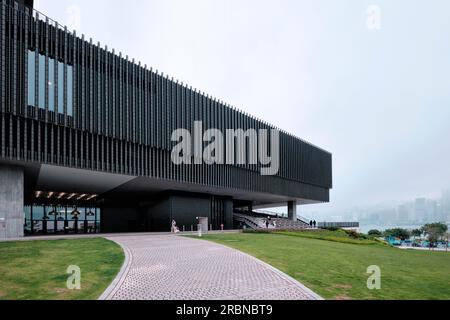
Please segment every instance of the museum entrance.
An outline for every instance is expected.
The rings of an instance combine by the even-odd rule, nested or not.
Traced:
[[[76,234],[92,234],[100,232],[101,210],[96,205],[96,195],[68,193],[42,192],[36,192],[32,203],[28,204],[24,207],[25,213],[24,230],[26,236]]]

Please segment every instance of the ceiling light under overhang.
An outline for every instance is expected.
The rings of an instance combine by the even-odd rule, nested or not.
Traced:
[[[84,198],[85,196],[86,198],[86,194],[84,194],[80,195],[77,199],[78,200],[80,200]]]
[[[94,195],[89,196],[86,200],[89,201],[97,197],[98,196],[94,194]]]
[[[70,200],[77,195],[75,193],[74,194],[73,192],[67,199],[68,200]]]

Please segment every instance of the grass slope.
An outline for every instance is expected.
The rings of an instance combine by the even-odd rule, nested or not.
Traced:
[[[307,233],[251,234],[208,235],[205,239],[217,242],[237,249],[252,255],[270,264],[301,282],[326,299],[406,299],[410,300],[427,299],[450,299],[450,254],[446,253],[414,251],[405,251],[368,240],[355,240],[345,235],[334,232]],[[367,268],[372,265],[376,265],[381,268],[382,276],[382,290],[367,290],[367,284],[368,274],[366,274]]]
[[[115,277],[124,261],[124,255],[119,245],[105,239],[86,239],[0,243],[0,300],[86,300],[97,299],[109,285]],[[65,272],[70,265],[75,265],[81,267],[81,290],[68,290],[65,285],[69,275]]]

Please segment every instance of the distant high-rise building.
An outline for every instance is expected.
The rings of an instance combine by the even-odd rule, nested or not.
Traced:
[[[426,206],[428,222],[436,222],[440,221],[440,217],[438,209],[438,202],[435,200],[428,200],[427,203],[427,208]]]
[[[423,222],[427,220],[427,200],[424,198],[418,198],[415,200],[414,215],[414,220],[417,222]]]
[[[410,221],[410,217],[408,208],[406,204],[405,204],[398,206],[397,215],[397,220],[402,223]]]
[[[447,220],[448,223],[450,220],[450,190],[446,190],[445,192],[444,190],[441,200],[441,210],[442,210],[441,214],[445,220]]]

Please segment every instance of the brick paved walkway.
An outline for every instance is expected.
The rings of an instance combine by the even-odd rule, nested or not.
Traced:
[[[115,300],[315,300],[321,298],[311,291],[293,279],[264,263],[254,258],[235,250],[216,244],[204,241],[171,235],[158,235],[154,236],[132,236],[114,237],[109,239],[120,244],[126,252],[128,259],[117,278],[100,299]]]

